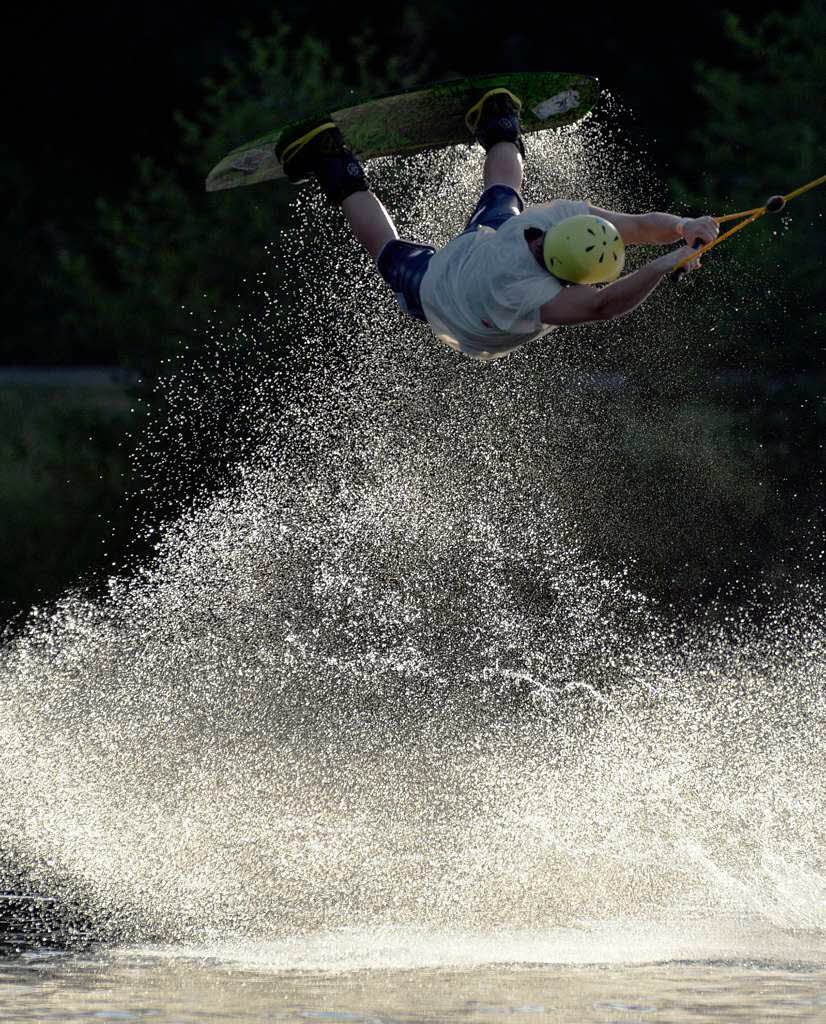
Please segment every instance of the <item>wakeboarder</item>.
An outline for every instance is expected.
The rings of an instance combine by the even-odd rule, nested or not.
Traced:
[[[341,209],[355,237],[367,250],[404,312],[428,324],[439,339],[457,351],[481,360],[497,359],[561,326],[615,318],[629,313],[647,299],[663,279],[699,245],[713,241],[720,232],[714,217],[685,218],[667,213],[630,214],[597,208],[588,202],[557,198],[545,204],[525,206],[521,195],[525,149],[520,122],[521,100],[506,88],[486,91],[467,112],[465,121],[474,138],[486,151],[483,174],[484,190],[463,232],[438,250],[426,244],[400,239],[390,215],[368,184],[364,169],[345,143],[338,126],[329,121],[280,140],[276,153],[290,182],[299,183],[314,175],[328,201]],[[687,244],[655,258],[631,274],[622,275],[626,245],[668,245],[682,240]],[[690,271],[700,265],[697,257],[684,265]]]

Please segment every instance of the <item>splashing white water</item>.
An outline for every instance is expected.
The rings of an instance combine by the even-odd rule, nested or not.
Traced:
[[[571,354],[599,343],[607,328],[577,328],[489,367],[459,360],[397,311],[382,283],[317,200],[302,193],[277,256],[306,272],[299,308],[292,308],[295,358],[308,370],[282,414],[269,413],[272,380],[249,388],[258,426],[256,445],[229,485],[164,529],[155,560],[94,604],[74,597],[3,650],[0,665],[0,844],[39,881],[119,920],[125,933],[182,940],[227,933],[279,942],[296,935],[346,930],[407,934],[483,936],[537,934],[634,919],[671,930],[699,920],[727,935],[744,916],[776,929],[826,928],[822,822],[826,819],[822,629],[802,605],[781,610],[764,628],[675,632],[617,577],[581,555],[566,498],[564,458],[587,402]],[[602,206],[657,206],[641,169],[588,123],[533,140],[527,198],[585,195]],[[456,149],[405,162],[379,161],[371,169],[380,192],[403,204],[402,233],[443,242],[460,228],[479,191],[480,153]],[[208,381],[201,401],[211,403],[221,382]],[[275,298],[269,319],[288,314]]]

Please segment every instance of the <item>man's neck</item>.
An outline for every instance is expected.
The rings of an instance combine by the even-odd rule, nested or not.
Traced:
[[[531,227],[524,230],[524,237],[530,249],[537,261],[543,269],[547,269],[544,262],[543,253],[544,232],[537,228]]]

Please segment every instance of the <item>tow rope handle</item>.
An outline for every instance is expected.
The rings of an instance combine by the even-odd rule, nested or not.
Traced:
[[[740,230],[766,214],[780,212],[788,202],[800,195],[826,182],[826,174],[785,195],[776,195],[769,198],[764,206],[714,218],[718,224],[743,218],[740,222],[709,243],[701,244],[699,239],[695,239],[694,246],[696,252],[686,256],[677,264],[669,275],[669,279],[675,283],[680,281],[686,272],[686,265],[697,256],[701,256]]]
[[[686,264],[694,257],[685,257],[672,271],[669,276],[669,280],[675,284],[680,282],[687,272]],[[693,244],[693,248],[698,251],[702,244],[701,240],[698,237]]]

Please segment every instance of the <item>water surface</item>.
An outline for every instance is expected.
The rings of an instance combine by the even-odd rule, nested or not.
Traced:
[[[347,933],[317,937],[307,943],[217,945],[213,948],[120,948],[87,956],[31,956],[4,966],[0,974],[3,1020],[218,1022],[230,1020],[241,1024],[276,1021],[451,1022],[574,1022],[819,1021],[826,1019],[826,963],[823,942],[800,936],[773,937],[750,934],[747,922],[730,922],[729,934],[717,936],[716,945],[744,952],[749,945],[774,955],[630,962],[622,958],[636,952],[680,947],[713,950],[715,943],[712,926],[670,935],[650,924],[574,930],[569,934],[480,936]],[[552,951],[567,958],[560,963],[541,963],[541,955]],[[505,962],[484,963],[484,956],[498,952]],[[601,962],[587,962],[588,953],[606,956]],[[794,959],[787,956],[804,953],[817,959]],[[532,953],[536,961],[509,958]]]

